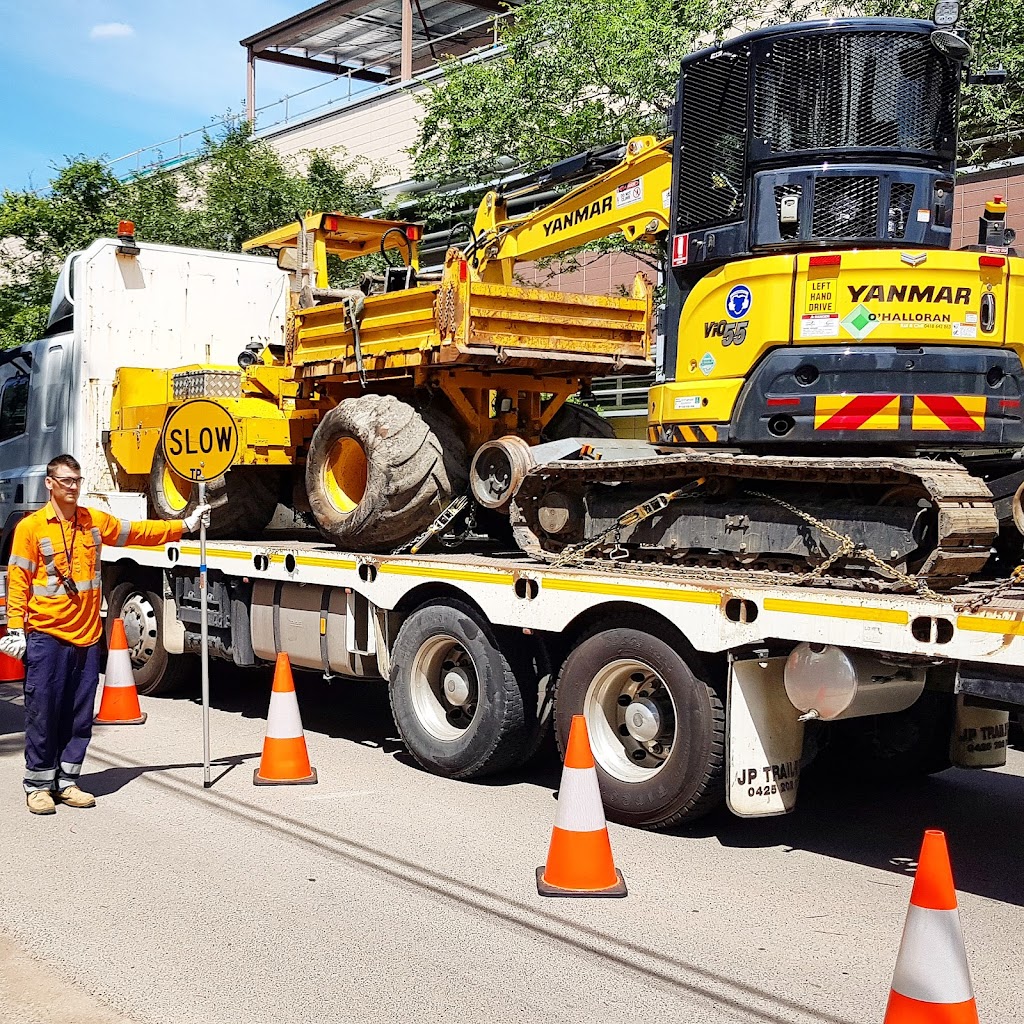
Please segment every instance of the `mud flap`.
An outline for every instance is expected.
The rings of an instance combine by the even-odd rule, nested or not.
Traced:
[[[956,700],[956,716],[950,747],[950,760],[958,768],[988,768],[1005,766],[1007,758],[1007,742],[1009,730],[1009,712],[991,708],[965,705],[963,694],[958,694]]]
[[[732,661],[730,665],[727,713],[727,804],[733,814],[743,817],[773,816],[788,813],[796,804],[805,725],[798,720],[799,713],[787,698],[783,680],[786,658],[767,658],[762,660]]]

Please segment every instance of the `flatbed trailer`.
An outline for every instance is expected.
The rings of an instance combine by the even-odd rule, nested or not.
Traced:
[[[387,679],[396,723],[412,755],[430,771],[462,779],[515,768],[535,753],[551,720],[562,743],[573,715],[586,716],[609,817],[642,827],[660,827],[701,816],[725,799],[734,814],[754,817],[792,811],[804,766],[831,760],[850,781],[881,784],[901,773],[999,765],[1004,762],[1010,711],[1024,706],[1024,591],[999,582],[975,584],[936,596],[862,591],[823,580],[797,582],[780,574],[620,565],[585,568],[552,567],[515,552],[486,551],[393,556],[342,552],[319,541],[289,539],[257,542],[212,541],[208,545],[210,653],[245,667],[270,662],[283,650],[295,666],[335,677]],[[195,675],[194,655],[199,649],[199,544],[187,540],[161,548],[103,548],[108,615],[124,617],[140,688],[151,693]]]

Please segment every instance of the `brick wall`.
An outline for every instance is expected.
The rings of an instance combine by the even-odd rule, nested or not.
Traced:
[[[1024,168],[1014,167],[995,171],[987,171],[959,177],[956,187],[952,245],[954,249],[977,242],[978,218],[983,211],[985,202],[1000,194],[1009,205],[1006,222],[1017,231],[1018,238],[1024,243]]]

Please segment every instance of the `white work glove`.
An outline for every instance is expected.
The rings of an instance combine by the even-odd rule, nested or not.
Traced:
[[[0,638],[0,652],[20,660],[24,659],[27,644],[25,634],[23,629],[10,629],[4,637]]]
[[[204,526],[209,528],[210,524],[210,520],[211,504],[204,504],[197,507],[190,515],[183,519],[183,525],[185,530],[190,533],[195,531],[199,526],[201,521]]]

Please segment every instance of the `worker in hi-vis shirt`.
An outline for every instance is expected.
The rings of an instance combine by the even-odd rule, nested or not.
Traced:
[[[23,518],[16,526],[8,568],[8,632],[0,641],[0,651],[26,661],[24,690],[26,767],[23,781],[31,814],[55,814],[55,800],[72,807],[93,807],[96,799],[79,788],[78,782],[91,734],[101,655],[101,545],[157,545],[179,540],[184,530],[192,533],[209,513],[210,505],[202,505],[183,520],[130,522],[101,511],[80,507],[81,465],[71,455],[62,454],[48,463],[45,484],[51,496],[47,505]]]

